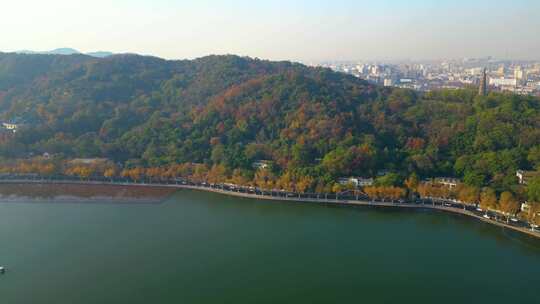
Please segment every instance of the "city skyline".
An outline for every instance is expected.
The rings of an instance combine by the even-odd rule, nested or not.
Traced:
[[[525,0],[494,4],[487,0],[464,1],[394,1],[388,0],[375,3],[364,1],[299,1],[292,3],[280,1],[251,3],[243,0],[229,1],[182,1],[160,0],[114,1],[94,0],[91,5],[82,1],[55,0],[47,2],[29,0],[25,2],[10,2],[6,5],[9,11],[0,21],[0,25],[5,29],[0,46],[0,51],[9,52],[27,49],[41,51],[62,47],[72,47],[83,52],[102,51],[137,53],[171,59],[196,58],[211,54],[233,54],[275,60],[310,61],[343,60],[425,60],[491,56],[519,60],[539,60],[540,48],[539,32],[540,20],[534,15],[540,8],[540,2]]]

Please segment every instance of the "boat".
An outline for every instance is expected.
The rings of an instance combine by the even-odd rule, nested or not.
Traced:
[[[483,215],[484,218],[489,219],[491,218],[487,215]]]
[[[0,266],[0,274],[4,274],[6,270],[6,268],[2,266]]]

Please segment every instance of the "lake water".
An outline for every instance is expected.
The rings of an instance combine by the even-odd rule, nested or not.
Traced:
[[[0,203],[0,265],[8,266],[8,272],[0,277],[0,304],[171,303],[469,303],[540,303],[540,240],[535,239],[464,217],[431,211],[410,211],[354,207],[334,207],[296,203],[277,203],[229,197],[214,194],[182,190],[160,204],[8,203]]]

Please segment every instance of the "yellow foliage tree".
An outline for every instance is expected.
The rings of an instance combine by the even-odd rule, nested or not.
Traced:
[[[104,170],[103,176],[112,180],[116,175],[117,173],[117,169],[114,167],[110,167]]]
[[[261,169],[256,171],[254,178],[254,184],[260,188],[269,190],[274,188],[276,183],[276,178],[274,174],[270,171],[267,169]]]
[[[520,208],[520,204],[518,202],[510,192],[507,191],[502,193],[501,194],[499,201],[499,205],[500,211],[501,211],[506,215],[507,223],[509,220],[510,216],[514,215],[518,212]]]
[[[299,178],[296,184],[296,190],[299,192],[304,193],[308,191],[312,186],[314,182],[314,179],[310,176],[301,176],[303,177]]]
[[[486,211],[486,212],[491,209],[495,209],[497,205],[497,197],[495,191],[492,189],[487,187],[482,190],[482,191],[480,195],[480,207]]]
[[[220,164],[216,165],[212,166],[211,170],[208,173],[207,178],[208,182],[213,183],[219,183],[224,182],[227,180],[226,167]]]

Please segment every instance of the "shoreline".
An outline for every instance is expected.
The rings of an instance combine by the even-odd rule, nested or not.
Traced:
[[[81,185],[114,186],[139,187],[160,189],[184,189],[216,193],[235,197],[255,199],[271,201],[282,201],[308,203],[323,204],[341,206],[356,206],[377,207],[390,208],[434,210],[463,215],[503,228],[505,228],[531,236],[540,239],[540,232],[520,227],[513,226],[508,224],[490,219],[487,219],[472,212],[461,208],[434,205],[430,204],[416,204],[404,203],[378,202],[363,200],[330,199],[318,198],[285,197],[237,192],[233,191],[201,186],[178,184],[153,184],[121,182],[90,181],[52,180],[22,180],[0,180],[0,184],[31,184],[54,185]],[[12,199],[11,202],[17,202]]]
[[[34,203],[64,203],[68,202],[79,203],[117,203],[126,204],[130,203],[137,204],[158,204],[177,191],[171,188],[166,191],[162,189],[134,187],[122,185],[88,184],[74,183],[64,183],[54,182],[38,183],[18,180],[15,182],[4,183],[0,182],[0,202],[5,203],[19,203],[23,202]]]

